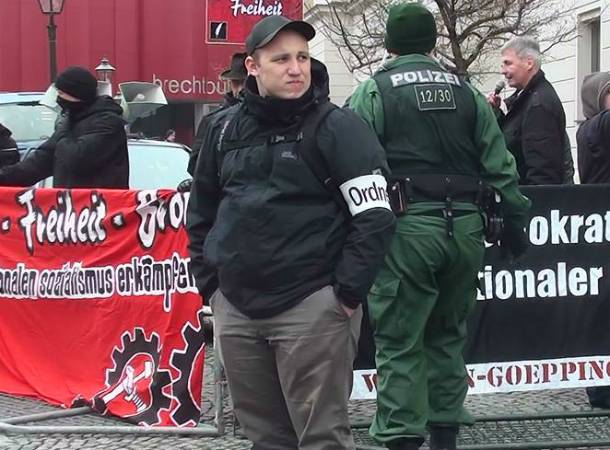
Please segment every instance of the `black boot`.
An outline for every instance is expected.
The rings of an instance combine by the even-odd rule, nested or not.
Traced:
[[[387,443],[387,448],[390,450],[418,450],[423,442],[423,439],[417,438],[401,438]]]
[[[589,400],[590,405],[593,407],[603,408],[606,409],[610,409],[610,386],[602,386],[598,387],[589,387],[586,389]]]
[[[430,450],[457,450],[457,440],[458,428],[449,426],[445,427],[438,426],[430,428]]]

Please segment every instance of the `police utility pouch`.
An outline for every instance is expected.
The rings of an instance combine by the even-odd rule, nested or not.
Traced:
[[[407,204],[404,193],[404,189],[402,183],[398,181],[394,181],[390,186],[388,190],[389,197],[392,210],[397,217],[403,216],[407,210]]]
[[[440,202],[445,204],[444,209],[449,213],[453,210],[452,203],[459,202],[476,203],[480,196],[480,181],[478,177],[468,175],[450,174],[406,174],[403,178],[395,178],[390,186],[389,193],[393,211],[398,216],[405,214],[409,204],[416,202]]]
[[[409,204],[418,201],[433,201],[444,202],[443,214],[448,223],[448,233],[452,236],[453,201],[463,201],[475,203],[479,208],[483,220],[485,240],[489,243],[494,243],[498,242],[503,231],[504,224],[501,209],[501,196],[494,188],[473,177],[454,175],[423,174],[406,176],[402,179],[394,180],[388,190],[392,209],[396,216],[401,216],[406,214]]]

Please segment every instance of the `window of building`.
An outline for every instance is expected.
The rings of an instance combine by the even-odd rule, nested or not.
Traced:
[[[585,120],[582,110],[582,102],[580,96],[580,92],[584,78],[589,74],[600,71],[600,65],[601,53],[600,12],[598,8],[579,15],[578,20],[577,59],[577,116],[576,118],[578,122]]]
[[[588,30],[591,36],[591,73],[600,71],[600,55],[601,51],[600,46],[600,18],[599,16],[592,20],[588,24]]]

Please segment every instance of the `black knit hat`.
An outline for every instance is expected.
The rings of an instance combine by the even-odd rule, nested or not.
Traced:
[[[58,76],[55,82],[55,87],[60,90],[78,99],[87,103],[92,103],[97,98],[97,80],[87,69],[77,66],[71,66]]]
[[[435,19],[431,12],[424,7],[419,3],[406,3],[393,6],[390,10],[386,26],[386,33],[385,44],[388,51],[401,55],[416,53],[424,54],[429,52],[435,47],[437,35]]]
[[[273,40],[276,35],[281,31],[288,30],[292,30],[302,35],[309,42],[315,35],[315,30],[308,22],[292,20],[280,15],[273,15],[265,18],[255,24],[246,40],[246,49],[248,55],[252,55],[256,49],[263,47]]]

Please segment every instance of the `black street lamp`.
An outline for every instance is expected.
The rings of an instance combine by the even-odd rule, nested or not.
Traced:
[[[51,84],[55,81],[57,74],[56,45],[56,29],[57,27],[54,20],[54,16],[61,13],[63,9],[65,0],[38,0],[42,13],[49,16],[49,22],[47,26],[50,51],[50,70]]]
[[[98,95],[108,95],[111,97],[113,96],[112,92],[112,77],[116,69],[109,63],[108,59],[104,57],[99,65],[95,69],[96,74],[98,81]]]
[[[112,80],[112,76],[116,69],[110,64],[108,59],[104,57],[99,65],[94,69],[97,75],[98,81],[106,82],[110,83]]]

